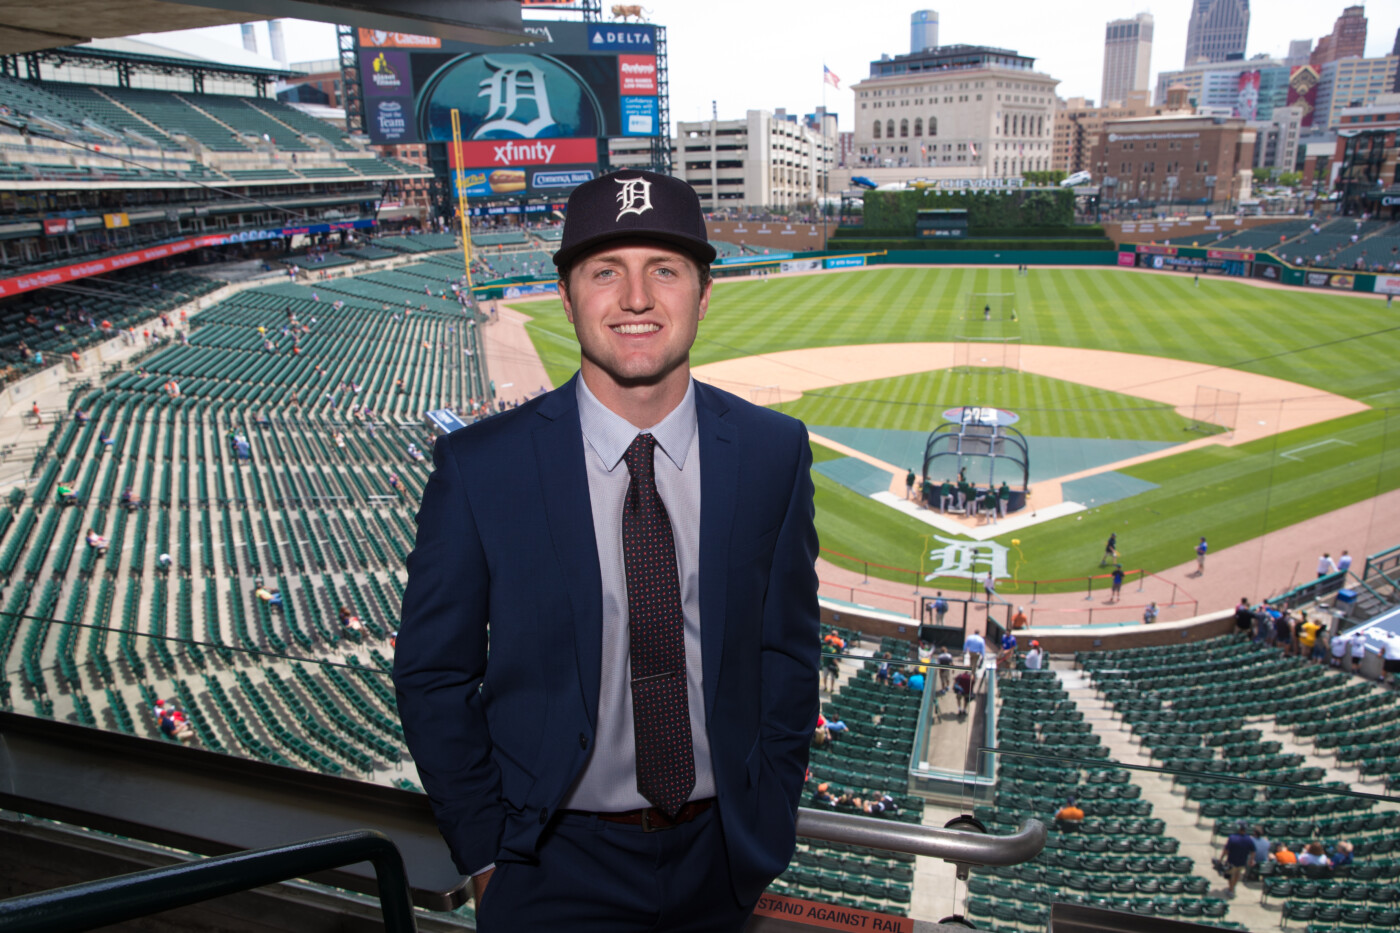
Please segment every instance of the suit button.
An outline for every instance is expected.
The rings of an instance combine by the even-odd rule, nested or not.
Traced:
[[[548,813],[547,808],[542,808],[540,812],[539,819],[539,823],[542,825],[546,824],[548,819]]]
[[[588,740],[585,734],[580,733],[578,737],[580,748],[586,750],[588,746]]]

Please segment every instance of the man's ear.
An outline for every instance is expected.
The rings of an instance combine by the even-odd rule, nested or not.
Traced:
[[[570,324],[574,324],[574,316],[566,278],[561,277],[558,283],[557,290],[566,315],[566,318]]]

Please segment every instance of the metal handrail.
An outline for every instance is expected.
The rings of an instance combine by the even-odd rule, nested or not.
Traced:
[[[1048,833],[1044,823],[1036,819],[1027,819],[1016,833],[1005,836],[903,823],[882,819],[802,808],[798,810],[797,835],[807,838],[933,857],[963,865],[988,866],[1017,865],[1035,858],[1045,847]]]
[[[386,834],[371,830],[358,830],[267,848],[196,860],[0,900],[0,927],[8,933],[77,933],[356,863],[370,860],[375,868],[385,933],[414,933],[416,927],[404,864],[398,849]]]

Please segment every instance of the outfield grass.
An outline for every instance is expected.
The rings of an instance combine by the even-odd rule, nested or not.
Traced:
[[[1255,287],[1241,282],[1206,278],[1197,289],[1189,276],[1105,270],[1036,270],[1022,278],[1011,269],[893,269],[718,283],[691,360],[696,364],[778,350],[847,344],[949,340],[970,330],[961,317],[970,292],[1015,292],[1019,323],[973,323],[979,336],[1019,335],[1023,342],[1141,353],[1238,368],[1352,397],[1372,406],[1400,406],[1400,318],[1377,301],[1350,295]],[[1123,472],[1160,485],[1156,490],[1018,533],[1026,560],[1023,577],[1049,579],[1095,572],[1108,532],[1117,530],[1127,565],[1155,570],[1188,561],[1197,536],[1205,534],[1216,550],[1400,486],[1400,409],[1368,412],[1234,448],[1213,447],[1157,460]],[[819,531],[824,546],[882,564],[916,568],[927,526],[874,503],[819,475],[816,480]],[[529,303],[531,337],[556,385],[568,377],[577,366],[577,344],[557,302]],[[1088,423],[1125,403],[1111,392],[1080,386],[1053,398],[1058,419]],[[907,388],[839,386],[791,406],[814,423],[829,423],[840,396]],[[864,417],[893,420],[895,397],[875,397]],[[1330,440],[1342,440],[1288,456],[1289,449]],[[914,384],[940,385],[940,376],[907,378]],[[1308,404],[1302,392],[1290,405]],[[1147,424],[1159,416],[1143,412]],[[861,417],[853,407],[844,417]]]

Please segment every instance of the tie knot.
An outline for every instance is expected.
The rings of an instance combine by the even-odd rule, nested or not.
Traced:
[[[633,440],[623,456],[630,474],[634,477],[647,476],[652,473],[656,440],[651,434],[640,433]]]

